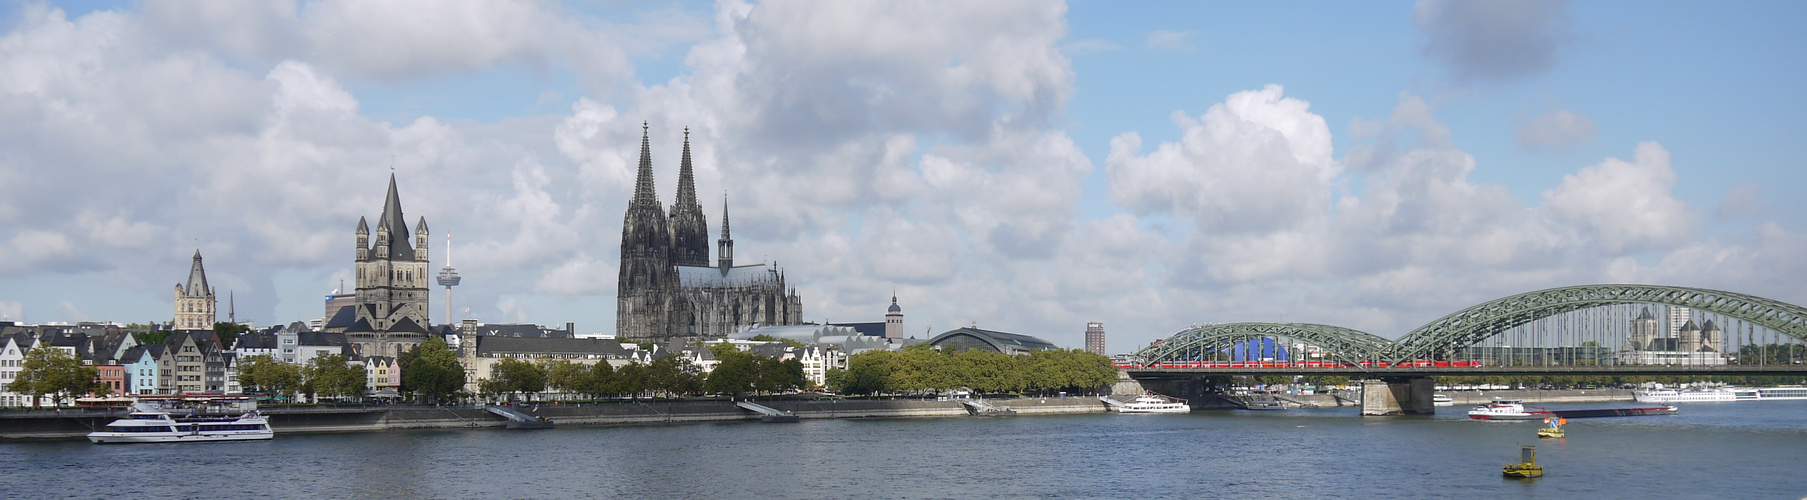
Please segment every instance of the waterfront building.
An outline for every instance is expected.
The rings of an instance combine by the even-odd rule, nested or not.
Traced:
[[[145,344],[128,349],[119,360],[126,370],[126,393],[144,395],[160,394],[159,385],[160,374],[158,359],[163,354],[164,344]]]
[[[428,287],[430,283],[428,248],[429,227],[422,216],[416,224],[411,241],[398,193],[396,178],[392,173],[388,186],[385,204],[375,229],[374,242],[368,222],[361,216],[355,231],[357,276],[356,303],[351,306],[351,324],[337,327],[329,320],[327,330],[345,333],[360,353],[369,356],[394,356],[425,340],[428,330]],[[329,318],[335,318],[344,313],[335,311]]]
[[[618,367],[634,360],[634,354],[614,339],[578,338],[569,335],[557,337],[486,335],[480,334],[485,327],[473,319],[465,319],[459,326],[455,345],[459,360],[466,371],[466,390],[478,394],[480,381],[489,378],[494,364],[505,358],[539,361],[567,360],[588,366],[603,362]]]
[[[36,339],[28,334],[23,332],[0,335],[0,406],[14,407],[30,405],[29,396],[21,393],[12,392],[5,389],[5,385],[14,382],[22,368],[24,356],[35,343]]]
[[[897,298],[894,291],[891,304],[888,308],[885,317],[885,323],[884,338],[891,343],[895,343],[900,342],[903,338],[903,324],[904,316],[900,307],[897,302]]]
[[[716,265],[708,265],[707,222],[695,193],[687,130],[680,167],[677,195],[669,218],[656,195],[647,129],[644,127],[634,194],[624,216],[620,250],[616,336],[625,340],[663,340],[673,338],[719,338],[755,325],[789,325],[802,323],[801,300],[795,289],[787,286],[782,268],[764,263],[736,265],[725,196]]]
[[[367,379],[366,386],[373,396],[381,398],[395,398],[400,396],[401,368],[397,363],[396,358],[383,356],[366,357],[363,361]]]
[[[1101,322],[1088,322],[1084,333],[1085,349],[1089,352],[1101,355],[1105,355],[1105,331]]]
[[[1667,365],[1725,365],[1727,361],[1723,353],[1723,333],[1717,323],[1710,319],[1699,325],[1693,320],[1689,308],[1670,306],[1668,319],[1671,325],[1667,335],[1659,334],[1656,319],[1646,306],[1636,318],[1631,320],[1631,330],[1627,337],[1627,342],[1619,349],[1615,361],[1625,364]]]
[[[179,330],[191,330],[212,329],[217,319],[217,305],[216,290],[209,286],[206,278],[201,255],[197,248],[192,260],[191,269],[186,284],[175,284],[174,291],[175,300],[173,327]]]
[[[981,329],[974,327],[964,327],[942,333],[927,341],[936,348],[945,351],[958,351],[974,349],[991,351],[1014,355],[1023,354],[1038,350],[1054,350],[1060,348],[1047,341],[1033,336]]]
[[[208,365],[210,352],[217,352],[217,341],[212,331],[186,331],[178,330],[165,340],[165,344],[168,354],[161,363],[160,374],[163,378],[158,384],[167,394],[196,393],[206,392],[210,373]]]

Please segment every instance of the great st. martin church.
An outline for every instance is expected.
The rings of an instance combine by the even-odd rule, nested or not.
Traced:
[[[668,218],[656,196],[647,130],[644,125],[635,191],[625,214],[621,244],[618,289],[617,336],[625,340],[648,340],[678,338],[718,338],[753,325],[789,325],[802,323],[801,300],[795,289],[786,286],[783,270],[762,263],[734,266],[733,249],[725,197],[716,266],[709,266],[706,218],[696,197],[687,129],[680,164],[677,196]]]

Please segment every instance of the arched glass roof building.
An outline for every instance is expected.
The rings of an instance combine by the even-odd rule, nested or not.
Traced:
[[[927,342],[932,345],[945,351],[954,351],[974,349],[986,350],[1008,354],[1022,354],[1037,350],[1054,350],[1060,348],[1047,341],[1033,336],[970,328],[959,328],[938,335]]]

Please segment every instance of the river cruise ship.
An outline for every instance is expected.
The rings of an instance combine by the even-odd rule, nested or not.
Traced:
[[[1807,388],[1797,387],[1746,388],[1729,387],[1709,389],[1687,390],[1659,389],[1634,391],[1634,399],[1639,402],[1656,403],[1696,402],[1722,402],[1776,400],[1807,400]]]
[[[273,432],[266,419],[255,411],[248,412],[235,417],[173,417],[167,412],[141,405],[126,418],[114,421],[101,430],[90,433],[86,436],[95,444],[124,443],[146,443],[268,440],[273,438]]]

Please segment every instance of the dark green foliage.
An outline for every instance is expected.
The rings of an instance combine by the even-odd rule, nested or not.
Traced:
[[[303,391],[309,394],[334,398],[361,397],[366,389],[366,373],[362,367],[348,364],[346,357],[339,354],[328,354],[315,357],[310,360],[302,371],[305,380],[302,384]]]
[[[546,389],[548,378],[547,370],[539,364],[514,358],[504,358],[490,366],[490,377],[479,381],[480,390],[487,395],[496,395],[518,393],[539,393]]]
[[[1015,393],[1052,394],[1057,392],[1094,393],[1117,381],[1117,368],[1106,357],[1079,350],[1048,350],[1017,356],[979,350],[968,350],[950,354],[923,348],[906,348],[900,352],[872,351],[852,356],[839,383],[842,391],[856,394],[903,393],[966,387],[980,393]]]
[[[301,366],[275,360],[271,355],[259,355],[240,360],[238,364],[239,382],[245,391],[253,393],[265,393],[275,396],[291,396],[300,388],[303,376]]]
[[[222,348],[230,350],[235,346],[236,340],[240,335],[250,331],[249,327],[241,324],[225,322],[215,322],[213,329],[221,344]]]
[[[404,390],[418,395],[426,403],[437,403],[462,390],[466,382],[465,369],[458,360],[456,352],[452,351],[444,340],[437,337],[431,337],[420,345],[398,357],[398,361],[406,357],[407,362],[402,365],[402,385]]]
[[[60,407],[61,400],[67,397],[89,393],[104,385],[96,381],[97,371],[94,367],[84,365],[75,355],[54,347],[40,346],[27,352],[14,380],[5,386],[6,390],[31,396],[33,408],[39,405],[40,396],[53,395],[53,405]]]
[[[648,389],[678,396],[693,394],[702,390],[703,380],[701,372],[687,358],[674,354],[666,354],[654,359],[646,372]]]

